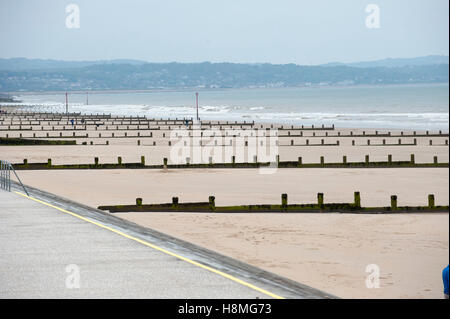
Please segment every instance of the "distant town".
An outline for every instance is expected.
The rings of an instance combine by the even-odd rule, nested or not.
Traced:
[[[148,63],[144,61],[132,60],[90,61],[84,62],[29,59],[20,58],[10,59],[0,59],[0,92],[88,90],[142,90],[165,89],[187,89],[191,88],[204,89],[231,88],[268,88],[287,87],[363,85],[425,83],[441,83],[449,81],[449,70],[448,57],[440,56],[430,56],[411,59],[392,59],[348,64],[340,63],[332,63],[314,66],[306,66],[291,64],[276,65],[272,64],[209,63]]]

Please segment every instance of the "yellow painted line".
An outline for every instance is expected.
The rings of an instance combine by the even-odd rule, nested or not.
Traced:
[[[109,227],[69,211],[40,200],[26,195],[22,193],[15,191],[15,193],[22,196],[42,204],[48,206],[75,217],[110,231],[127,238],[135,241],[171,256],[175,257],[188,263],[201,268],[209,271],[226,278],[264,294],[276,299],[285,299],[280,296],[258,287],[252,284],[246,282],[231,275],[225,273],[213,268],[202,264],[182,256],[169,251],[156,245],[152,244],[148,242],[135,237],[131,236],[111,227]]]

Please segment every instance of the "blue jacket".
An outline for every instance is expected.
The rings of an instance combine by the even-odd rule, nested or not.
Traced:
[[[447,266],[447,267],[443,269],[442,273],[444,288],[444,294],[449,294],[449,266]]]

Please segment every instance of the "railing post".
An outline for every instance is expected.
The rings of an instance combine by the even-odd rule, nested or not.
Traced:
[[[0,188],[2,188],[8,191],[11,191],[11,170],[12,170],[23,189],[27,196],[29,196],[29,194],[25,187],[21,181],[14,168],[11,163],[10,163],[6,161],[2,160],[0,162]]]

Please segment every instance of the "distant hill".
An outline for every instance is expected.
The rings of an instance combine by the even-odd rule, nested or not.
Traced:
[[[340,65],[316,66],[304,66],[292,64],[277,65],[271,64],[247,64],[225,63],[145,63],[141,61],[131,60],[98,61],[94,62],[75,62],[38,60],[40,61],[21,61],[20,68],[24,67],[27,63],[35,64],[27,69],[0,70],[0,91],[6,92],[17,91],[58,91],[89,90],[140,90],[173,89],[250,88],[294,87],[305,86],[367,85],[421,83],[437,83],[448,82],[449,78],[448,64],[410,65],[391,67],[373,66],[369,67]],[[46,62],[49,67],[45,68]]]
[[[129,59],[100,60],[94,61],[71,61],[44,59],[10,58],[8,59],[0,58],[0,70],[18,71],[39,70],[59,69],[80,68],[94,65],[115,64],[125,64],[134,65],[153,64],[146,61]],[[389,58],[380,60],[360,62],[350,63],[333,62],[319,65],[328,67],[331,66],[345,66],[365,68],[374,67],[392,67],[415,66],[449,64],[449,57],[440,55],[432,55],[428,56],[411,58]],[[268,65],[263,63],[253,64],[256,65]]]
[[[80,68],[93,65],[110,64],[123,64],[138,65],[146,63],[145,61],[134,60],[126,59],[106,60],[92,61],[64,61],[60,60],[40,59],[14,58],[7,59],[3,58],[0,58],[0,70],[18,71],[37,70],[61,69],[74,68]]]
[[[321,65],[323,66],[347,66],[363,68],[380,67],[394,67],[417,66],[432,65],[449,64],[449,57],[440,55],[431,55],[429,56],[420,57],[412,58],[389,58],[380,60],[372,61],[361,62],[351,63],[346,63],[334,62]]]

